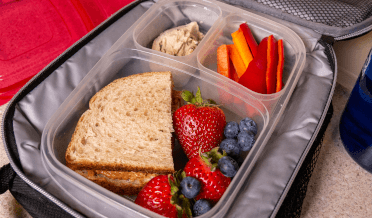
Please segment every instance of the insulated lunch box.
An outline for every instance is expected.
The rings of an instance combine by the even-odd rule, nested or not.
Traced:
[[[330,5],[321,1],[312,1],[314,5],[329,6],[327,13],[320,13],[312,4],[271,1],[203,1],[161,0],[156,2],[148,1],[135,1],[120,10],[73,45],[30,80],[12,99],[4,113],[2,130],[4,143],[10,161],[12,176],[17,183],[10,190],[19,202],[34,216],[42,217],[52,212],[43,209],[34,211],[21,198],[22,193],[17,192],[16,187],[26,187],[33,196],[57,209],[59,216],[88,217],[162,217],[133,203],[131,196],[119,196],[85,179],[66,167],[64,161],[64,154],[78,118],[87,108],[89,99],[100,89],[114,79],[133,74],[151,71],[171,71],[174,78],[176,90],[201,88],[207,97],[222,103],[228,121],[250,116],[258,122],[259,130],[254,147],[246,154],[243,164],[224,195],[211,211],[200,217],[287,217],[283,202],[288,199],[291,187],[295,186],[296,175],[301,172],[302,165],[317,148],[318,136],[327,117],[337,77],[336,59],[332,47],[333,41],[355,37],[371,30],[371,18],[362,15],[372,8],[361,8],[358,4],[350,5],[338,2],[336,9],[347,10],[357,18],[336,19]],[[219,45],[232,43],[230,35],[243,22],[247,22],[258,42],[272,33],[277,39],[283,39],[285,47],[284,90],[270,95],[258,94],[216,73],[216,50]],[[185,57],[176,57],[152,50],[149,45],[159,33],[169,28],[185,24],[196,20],[205,36],[194,52]]]

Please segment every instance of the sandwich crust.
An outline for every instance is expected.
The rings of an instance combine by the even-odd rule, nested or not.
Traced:
[[[137,195],[140,191],[147,183],[148,181],[161,174],[156,174],[137,172],[125,172],[111,171],[89,170],[76,170],[76,172],[88,179],[105,188],[117,194],[122,195]]]

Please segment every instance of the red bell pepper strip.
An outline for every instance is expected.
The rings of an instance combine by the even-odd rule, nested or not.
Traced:
[[[264,40],[263,38],[258,46],[257,54],[255,58],[251,61],[247,69],[244,74],[240,77],[238,83],[239,83],[244,86],[251,90],[262,94],[266,94],[266,73],[267,63],[268,37],[264,38]]]
[[[283,40],[281,39],[277,41],[278,47],[278,60],[277,73],[277,77],[276,92],[282,91],[281,90],[283,86],[283,81],[282,81],[284,65],[284,51]]]
[[[253,58],[257,55],[258,45],[247,23],[243,23],[240,25],[240,29],[241,29],[243,33],[247,43],[248,43],[250,51],[251,51]]]
[[[268,36],[267,49],[267,60],[266,79],[266,86],[267,94],[271,94],[276,92],[277,74],[278,59],[278,55],[277,42],[273,35]]]

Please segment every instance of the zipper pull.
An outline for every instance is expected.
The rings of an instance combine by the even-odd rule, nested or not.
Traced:
[[[321,38],[321,40],[333,46],[334,42],[335,42],[335,38],[331,36],[326,35],[322,35]]]

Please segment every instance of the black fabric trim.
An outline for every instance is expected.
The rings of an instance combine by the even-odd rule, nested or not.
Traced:
[[[325,53],[329,62],[331,68],[334,73],[336,70],[336,61],[333,55],[333,52],[331,51],[332,47],[332,45],[321,39],[320,41],[319,39],[319,43],[325,48]]]
[[[4,117],[3,124],[3,131],[4,133],[3,138],[5,142],[4,146],[5,146],[9,149],[9,153],[10,157],[9,157],[18,168],[22,169],[18,152],[14,135],[13,123],[13,119],[15,111],[15,105],[14,103],[13,108],[14,109],[9,109]]]
[[[61,208],[57,206],[49,199],[34,189],[26,183],[17,175],[16,175],[10,188],[11,193],[18,202],[32,217],[44,218],[69,218],[73,216]]]
[[[10,185],[13,181],[13,180],[16,175],[14,171],[9,164],[2,166],[0,170],[0,179],[1,177],[0,184],[0,194],[2,194],[9,190]]]
[[[335,41],[335,38],[331,36],[323,35],[321,36],[321,40],[331,45],[333,45]]]

